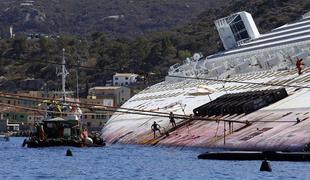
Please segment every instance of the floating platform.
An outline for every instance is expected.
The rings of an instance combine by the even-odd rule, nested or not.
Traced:
[[[286,152],[268,151],[264,152],[254,151],[225,151],[221,152],[209,152],[198,155],[198,159],[220,160],[261,160],[280,161],[310,161],[310,152]]]

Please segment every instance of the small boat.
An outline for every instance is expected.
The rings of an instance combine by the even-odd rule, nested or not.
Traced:
[[[64,48],[63,50],[63,54],[62,71],[57,75],[61,75],[62,81],[62,100],[53,100],[49,99],[42,102],[39,106],[46,110],[45,119],[41,123],[37,123],[34,128],[34,135],[24,140],[22,145],[23,147],[27,146],[29,148],[45,147],[60,146],[88,147],[100,147],[105,146],[105,143],[99,134],[92,135],[88,133],[87,129],[83,128],[80,122],[81,122],[82,112],[80,108],[78,100],[74,101],[71,99],[66,97],[65,83],[68,73],[65,67]]]
[[[57,118],[49,119],[43,121],[42,123],[36,124],[35,129],[34,135],[29,138],[25,139],[22,146],[24,147],[26,146],[29,148],[47,147],[60,146],[86,147],[101,147],[105,146],[105,143],[99,134],[91,135],[88,133],[87,129],[82,129],[80,125],[78,120],[66,120],[62,118],[58,117]]]

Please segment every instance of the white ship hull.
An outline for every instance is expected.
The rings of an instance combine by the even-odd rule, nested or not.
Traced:
[[[200,120],[184,121],[184,119],[175,119],[179,127],[172,131],[168,117],[158,117],[117,112],[111,118],[102,131],[104,139],[108,142],[113,143],[118,142],[136,144],[150,144],[178,146],[191,146],[217,148],[225,148],[243,150],[292,150],[302,151],[310,141],[310,121],[309,117],[310,107],[310,88],[305,86],[310,86],[310,69],[306,67],[302,75],[298,75],[295,65],[296,58],[303,58],[306,66],[310,65],[310,31],[306,29],[310,23],[310,19],[306,17],[297,22],[280,27],[256,40],[251,41],[236,49],[213,55],[201,60],[199,56],[187,60],[182,66],[174,66],[170,68],[169,75],[164,82],[152,86],[136,95],[121,107],[157,112],[164,112],[190,116],[195,108],[214,100],[224,94],[281,88],[265,84],[276,84],[287,85],[285,88],[289,96],[277,102],[260,109],[249,114],[233,114],[222,116],[210,117],[228,120],[236,120],[242,122],[248,121],[251,125],[246,125],[242,123],[233,123],[229,124],[222,121],[204,121]],[[153,137],[151,126],[154,121],[163,127],[162,131],[170,131],[170,136],[156,134],[157,138]],[[192,79],[177,78],[176,76],[191,77]],[[225,80],[230,82],[213,81],[209,79]],[[292,87],[288,86],[302,86],[302,88]],[[264,85],[250,83],[265,83]],[[296,118],[301,119],[298,124]],[[237,83],[241,81],[249,83]],[[195,77],[201,78],[199,81]]]

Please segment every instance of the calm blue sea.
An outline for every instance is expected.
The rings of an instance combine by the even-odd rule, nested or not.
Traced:
[[[186,149],[147,147],[128,145],[113,145],[101,148],[70,148],[73,152],[73,157],[65,157],[67,147],[60,147],[35,149],[21,148],[23,138],[12,138],[9,142],[0,141],[0,179],[79,179],[95,179],[128,180],[145,179],[149,180],[182,179],[188,180],[201,179],[260,179],[306,179],[310,179],[310,163],[296,162],[271,162],[273,172],[259,172],[260,161],[222,161],[198,160],[197,155],[205,151],[204,149]]]

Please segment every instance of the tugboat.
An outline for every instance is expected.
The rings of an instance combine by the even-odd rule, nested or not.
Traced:
[[[47,147],[58,146],[64,146],[85,147],[101,147],[106,145],[102,138],[98,135],[93,136],[89,135],[87,129],[82,130],[78,120],[73,119],[69,120],[58,117],[50,119],[46,119],[41,123],[35,125],[36,132],[29,138],[24,140],[23,147],[27,146],[29,148]]]
[[[91,135],[89,134],[87,129],[82,127],[81,123],[82,112],[79,106],[78,102],[68,101],[70,99],[66,97],[65,83],[68,73],[65,67],[65,61],[64,54],[65,50],[63,48],[62,71],[56,74],[61,75],[62,79],[62,99],[56,101],[48,100],[44,101],[42,106],[46,109],[46,116],[44,120],[40,123],[35,124],[34,132],[32,136],[24,140],[22,145],[23,147],[27,146],[29,148],[60,146],[89,147],[100,147],[105,146],[105,143],[99,134]]]

